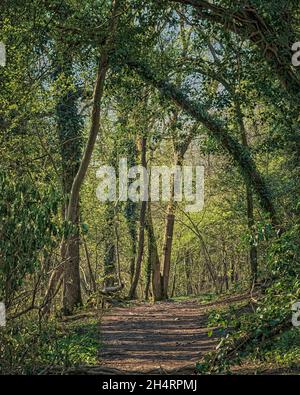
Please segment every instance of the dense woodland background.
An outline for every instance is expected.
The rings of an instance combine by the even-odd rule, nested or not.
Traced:
[[[292,65],[292,44],[300,40],[299,0],[256,0],[246,1],[218,0],[114,0],[70,0],[32,1],[4,0],[0,6],[0,39],[6,46],[7,56],[6,67],[0,67],[0,184],[0,300],[6,302],[7,326],[0,329],[0,373],[24,373],[40,371],[46,365],[94,363],[95,340],[89,332],[84,338],[71,333],[65,334],[59,324],[62,318],[91,310],[100,312],[107,304],[137,299],[155,302],[167,299],[196,298],[203,301],[218,298],[224,294],[251,293],[246,306],[213,314],[212,325],[230,329],[218,351],[209,355],[198,369],[204,371],[220,370],[253,352],[259,357],[275,356],[280,364],[299,365],[300,343],[298,329],[291,327],[292,304],[300,300],[299,230],[300,146],[299,114],[300,96],[300,68]],[[130,165],[203,165],[205,169],[205,206],[201,212],[185,213],[185,203],[174,203],[171,190],[169,202],[98,202],[96,192],[99,181],[95,176],[100,163],[117,167],[120,158],[126,157]],[[273,344],[275,335],[283,351],[269,351]]]

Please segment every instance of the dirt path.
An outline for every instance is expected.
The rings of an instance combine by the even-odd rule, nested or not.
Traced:
[[[167,369],[173,369],[192,364],[197,361],[207,352],[213,349],[218,341],[218,333],[213,333],[212,337],[208,337],[207,318],[207,311],[210,305],[200,305],[195,301],[186,301],[184,302],[164,302],[153,305],[145,304],[122,308],[114,308],[104,316],[101,328],[103,347],[100,354],[100,361],[102,365],[129,371],[145,371],[158,368]]]

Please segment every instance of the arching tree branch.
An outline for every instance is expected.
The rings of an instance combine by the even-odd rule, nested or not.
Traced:
[[[292,69],[291,58],[292,57],[290,45],[293,43],[285,43],[278,35],[272,26],[259,14],[254,6],[249,1],[247,5],[242,5],[239,9],[233,10],[216,5],[204,0],[168,0],[173,3],[179,3],[192,6],[201,19],[205,19],[217,24],[221,24],[225,29],[241,36],[247,39],[259,48],[263,58],[265,59],[277,76],[279,80],[289,94],[294,98],[299,98],[300,86],[300,78],[296,71]]]
[[[180,90],[170,83],[157,77],[153,71],[145,64],[135,60],[131,59],[126,62],[129,68],[133,70],[139,74],[141,78],[155,87],[165,96],[172,100],[181,108],[196,120],[204,125],[211,136],[222,145],[225,150],[234,160],[238,165],[247,182],[252,185],[255,192],[259,198],[262,208],[270,215],[273,225],[278,225],[276,213],[269,190],[262,176],[259,172],[254,161],[251,156],[249,149],[243,146],[231,136],[225,125],[223,125],[221,121],[216,119],[197,103],[190,99]]]

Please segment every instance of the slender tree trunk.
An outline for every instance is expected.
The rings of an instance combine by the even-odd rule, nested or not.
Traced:
[[[139,232],[138,251],[137,258],[135,266],[135,272],[132,284],[129,293],[129,298],[132,299],[136,298],[136,293],[137,287],[140,277],[141,272],[144,249],[145,225],[147,206],[147,201],[142,200],[141,205],[140,213],[139,228]],[[146,155],[147,144],[146,143],[146,137],[142,137],[141,142],[141,165],[145,168],[147,168]]]
[[[200,267],[200,264],[199,267],[199,274],[197,288],[197,292],[199,296],[205,289],[206,279],[206,266]]]
[[[152,290],[153,296],[154,301],[158,301],[162,300],[162,281],[160,261],[156,239],[153,222],[152,216],[151,199],[150,189],[149,189],[147,217],[148,246],[149,266],[151,261]],[[152,160],[152,156],[153,152],[151,150],[150,157],[150,164]],[[149,171],[149,178],[151,178],[151,171]]]
[[[131,239],[132,243],[131,247],[132,255],[131,259],[130,260],[130,284],[132,284],[134,277],[135,269],[135,265],[137,250],[136,239]]]
[[[223,270],[224,276],[225,290],[227,291],[229,290],[228,273],[228,268],[226,254],[223,257]]]
[[[167,209],[167,213],[164,238],[162,264],[163,264],[162,293],[163,299],[168,299],[168,292],[169,280],[171,264],[171,259],[173,238],[175,219],[175,214],[176,210],[177,202],[174,201],[175,195],[175,175],[171,181],[171,194],[169,203]],[[182,166],[185,154],[191,142],[197,128],[197,124],[196,127],[192,127],[186,139],[182,142],[175,145],[175,166]]]
[[[255,226],[254,209],[254,202],[252,188],[250,184],[246,182],[246,191],[247,213],[247,217],[248,227],[251,237],[249,252],[250,265],[251,275],[251,288],[255,284],[257,280],[258,262],[258,251],[254,241],[255,239],[254,224]],[[246,128],[245,127],[243,115],[239,100],[237,98],[234,105],[236,105],[237,119],[240,129],[242,142],[243,146],[249,149],[249,147]]]
[[[124,286],[121,276],[121,270],[120,251],[120,246],[119,227],[119,218],[117,208],[115,208],[115,224],[114,224],[116,244],[115,243],[116,261],[116,267],[118,283],[118,286],[121,290]]]
[[[47,290],[44,298],[42,312],[42,316],[49,316],[52,302],[54,298],[62,284],[60,280],[63,274],[64,268],[64,260],[60,263],[59,267],[54,269],[50,277],[50,278]]]
[[[97,287],[95,277],[92,269],[88,247],[85,239],[83,234],[83,236],[82,239],[84,247],[87,264],[89,273],[89,280],[91,285],[90,288],[91,288],[93,292],[96,292]]]
[[[171,294],[171,298],[173,298],[175,294],[176,286],[177,270],[177,260],[174,265],[174,269],[173,280]]]
[[[191,279],[192,272],[191,261],[191,257],[189,251],[186,251],[184,257],[184,262],[186,278],[186,292],[187,296],[189,296],[193,293]]]
[[[138,251],[136,263],[135,268],[135,272],[134,277],[129,293],[129,298],[132,299],[136,298],[136,293],[137,287],[140,277],[141,272],[142,264],[144,249],[144,243],[145,223],[145,219],[146,213],[147,203],[148,202],[144,201],[141,203],[139,231]]]
[[[97,74],[93,98],[92,118],[89,136],[85,151],[77,173],[73,181],[65,219],[73,225],[75,225],[77,220],[77,206],[79,203],[79,195],[81,187],[83,183],[89,166],[96,141],[100,128],[100,124],[101,106],[107,72],[109,65],[109,53],[113,45],[116,28],[117,18],[117,10],[119,6],[120,0],[115,0],[114,2],[112,15],[107,40],[100,57]],[[78,302],[78,287],[80,287],[80,283],[74,282],[73,279],[80,270],[73,265],[73,257],[72,248],[74,240],[72,235],[66,238],[66,260],[64,270],[63,310],[65,315],[71,315]]]
[[[207,247],[204,239],[198,226],[188,214],[184,212],[185,215],[189,220],[192,226],[187,227],[196,235],[200,242],[202,253],[203,251],[204,262],[212,281],[215,288],[216,292],[218,292],[218,281],[216,273],[214,269],[214,265],[211,258],[209,251]]]
[[[228,276],[228,267],[227,258],[226,243],[225,239],[222,235],[222,256],[223,272],[223,282],[225,286],[225,291],[228,291],[229,287]],[[222,271],[222,270],[220,271],[221,273]]]
[[[200,241],[203,253],[204,260],[206,265],[207,269],[212,281],[215,288],[216,293],[218,293],[218,286],[217,277],[215,271],[213,267],[213,263],[210,255],[203,237],[201,233],[198,230],[196,233]]]
[[[231,286],[234,286],[236,281],[235,280],[236,271],[235,268],[235,257],[233,254],[231,261],[231,266],[230,268],[231,274],[230,276]]]
[[[248,227],[251,234],[251,237],[249,253],[250,262],[251,276],[251,286],[256,283],[257,279],[258,271],[258,252],[254,239],[255,235],[254,228],[255,223],[254,214],[253,200],[253,196],[251,188],[247,184],[246,188],[247,202],[247,211]]]
[[[176,202],[174,201],[175,187],[175,177],[172,177],[171,184],[171,194],[169,203],[167,209],[167,213],[165,225],[165,230],[163,248],[162,264],[163,266],[162,289],[162,293],[163,299],[168,299],[168,291],[169,281],[171,262],[171,258],[173,238],[175,219]],[[177,155],[175,161],[176,165],[181,165],[183,160],[184,153],[180,156]]]
[[[104,250],[104,288],[111,287],[115,285],[116,261],[116,248],[114,240],[115,239],[114,230],[114,208],[110,202],[107,202],[105,210],[105,221],[106,225],[104,235],[105,235]]]
[[[106,74],[108,66],[108,58],[104,50],[99,63],[98,72],[95,88],[92,118],[92,123],[89,138],[84,155],[77,173],[73,181],[65,219],[73,225],[77,224],[78,218],[77,208],[79,203],[79,193],[85,177],[90,161],[100,126],[100,105],[103,93]],[[74,260],[73,251],[75,239],[71,234],[64,242],[66,243],[66,259],[64,267],[64,279],[63,302],[63,310],[65,315],[73,314],[72,313],[74,309],[79,303],[78,296],[80,292],[80,282],[74,281],[75,277],[79,278],[79,268],[74,266]]]
[[[124,209],[124,214],[127,224],[129,234],[131,251],[130,264],[130,284],[132,285],[133,280],[135,271],[135,265],[137,250],[137,215],[137,205],[135,202],[129,201],[126,204],[125,211]]]
[[[80,273],[79,250],[79,230],[78,225],[79,221],[78,216],[78,202],[77,204],[77,208],[74,209],[77,211],[77,215],[73,221],[74,227],[73,234],[68,238],[67,251],[66,262],[65,260],[64,271],[63,296],[63,300],[67,299],[70,304],[74,307],[78,307],[82,305],[81,289],[80,282]],[[72,310],[69,310],[64,309],[65,314]]]
[[[152,253],[151,249],[152,248],[148,248],[148,259],[147,263],[146,272],[146,277],[145,296],[145,300],[147,300],[149,299],[150,287],[151,283],[152,265]],[[148,247],[149,247],[150,243],[149,245],[150,240],[149,233],[148,231]]]
[[[158,301],[162,300],[162,285],[160,261],[158,251],[156,239],[154,231],[151,209],[151,205],[149,202],[148,209],[148,216],[147,220],[148,224],[148,241],[149,255],[151,255],[152,280],[152,285],[153,295],[154,301]]]
[[[153,227],[151,230],[152,222],[150,225],[149,217],[151,217],[151,204],[150,199],[148,203],[147,217],[145,225],[147,231],[148,241],[148,258],[146,270],[146,278],[145,295],[145,299],[148,300],[149,298],[150,289],[151,283],[151,278],[153,270],[153,268],[155,264],[154,260],[155,258],[155,252],[153,249],[153,238],[152,240],[153,232]]]
[[[165,231],[163,249],[163,255],[162,259],[163,269],[162,292],[163,299],[168,299],[168,290],[171,260],[172,245],[173,239],[173,235],[175,219],[175,210],[176,206],[174,201],[174,185],[172,185],[172,193],[171,202],[168,204],[166,222],[165,227]]]
[[[124,215],[127,224],[130,241],[131,254],[130,261],[130,284],[131,286],[133,281],[135,270],[135,265],[137,250],[137,231],[138,211],[138,207],[137,203],[130,200],[129,199],[126,203],[124,210]],[[137,165],[137,145],[135,139],[130,139],[126,146],[126,151],[128,163],[129,168]]]

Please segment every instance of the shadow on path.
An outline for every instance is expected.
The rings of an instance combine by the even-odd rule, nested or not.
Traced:
[[[103,317],[101,328],[101,333],[103,346],[99,357],[102,365],[119,369],[141,371],[158,368],[173,369],[193,364],[201,358],[203,354],[214,349],[218,341],[219,335],[216,330],[211,337],[208,336],[207,319],[207,306],[201,306],[195,301],[186,301],[184,302],[162,302],[154,305],[146,304],[123,308],[114,308]]]

